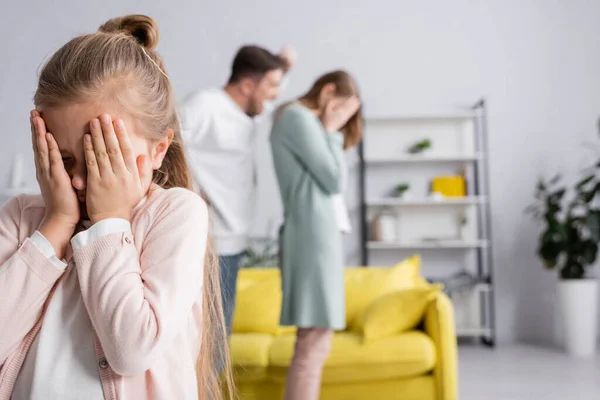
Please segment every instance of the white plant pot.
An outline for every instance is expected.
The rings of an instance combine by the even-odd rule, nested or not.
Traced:
[[[596,353],[597,333],[597,318],[598,292],[597,294],[598,283],[596,279],[583,279],[579,280],[563,280],[558,283],[558,293],[561,310],[565,349],[569,355],[581,358],[593,357]]]
[[[379,218],[380,240],[383,242],[395,242],[397,239],[397,220],[395,215],[387,214],[382,214]]]

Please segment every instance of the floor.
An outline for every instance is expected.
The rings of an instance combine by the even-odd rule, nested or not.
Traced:
[[[461,345],[459,349],[459,389],[460,393],[459,400],[583,400],[600,398],[600,357],[590,360],[580,360],[572,359],[559,351],[522,345],[512,346],[502,346],[491,350],[484,347]]]

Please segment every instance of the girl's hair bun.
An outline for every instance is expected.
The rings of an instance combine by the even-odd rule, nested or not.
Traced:
[[[151,18],[145,15],[141,15],[128,15],[111,19],[99,27],[99,32],[115,33],[122,32],[133,36],[139,44],[148,49],[154,49],[157,47],[159,40],[159,33],[157,23]]]

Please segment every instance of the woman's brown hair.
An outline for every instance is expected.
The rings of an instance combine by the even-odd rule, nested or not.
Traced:
[[[329,84],[335,85],[335,95],[342,97],[356,96],[360,98],[357,84],[350,74],[342,70],[337,70],[325,74],[317,79],[309,91],[299,99],[303,103],[312,108],[319,109],[319,98],[324,87]],[[352,147],[359,143],[362,138],[363,130],[362,106],[347,122],[340,130],[344,135],[344,150]]]
[[[59,106],[93,100],[97,102],[116,99],[141,125],[141,131],[151,140],[162,140],[170,131],[175,135],[159,170],[154,171],[153,182],[165,188],[181,187],[191,189],[191,179],[182,143],[180,127],[175,108],[172,88],[161,59],[155,51],[159,38],[158,27],[152,18],[142,15],[130,15],[109,20],[97,32],[74,38],[57,51],[43,67],[34,99],[36,105]],[[222,399],[222,378],[231,398],[235,397],[228,349],[226,345],[227,339],[221,301],[218,260],[209,241],[204,268],[204,282],[202,298],[202,335],[197,367],[200,399]],[[216,370],[219,361],[224,369],[221,374]]]

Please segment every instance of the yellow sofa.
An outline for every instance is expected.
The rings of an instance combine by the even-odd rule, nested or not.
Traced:
[[[348,330],[335,333],[330,356],[325,364],[321,394],[323,400],[395,399],[410,400],[457,400],[457,349],[452,305],[445,295],[439,291],[426,310],[423,321],[417,329],[363,344],[362,334]],[[295,328],[278,326],[281,301],[281,285],[279,268],[257,269],[241,269],[238,280],[236,308],[230,345],[239,398],[243,400],[282,400],[287,369],[292,358],[295,339]],[[419,259],[417,255],[392,268],[348,268],[345,277],[347,323],[348,327],[371,302],[382,295],[399,290],[426,285],[419,272]]]

